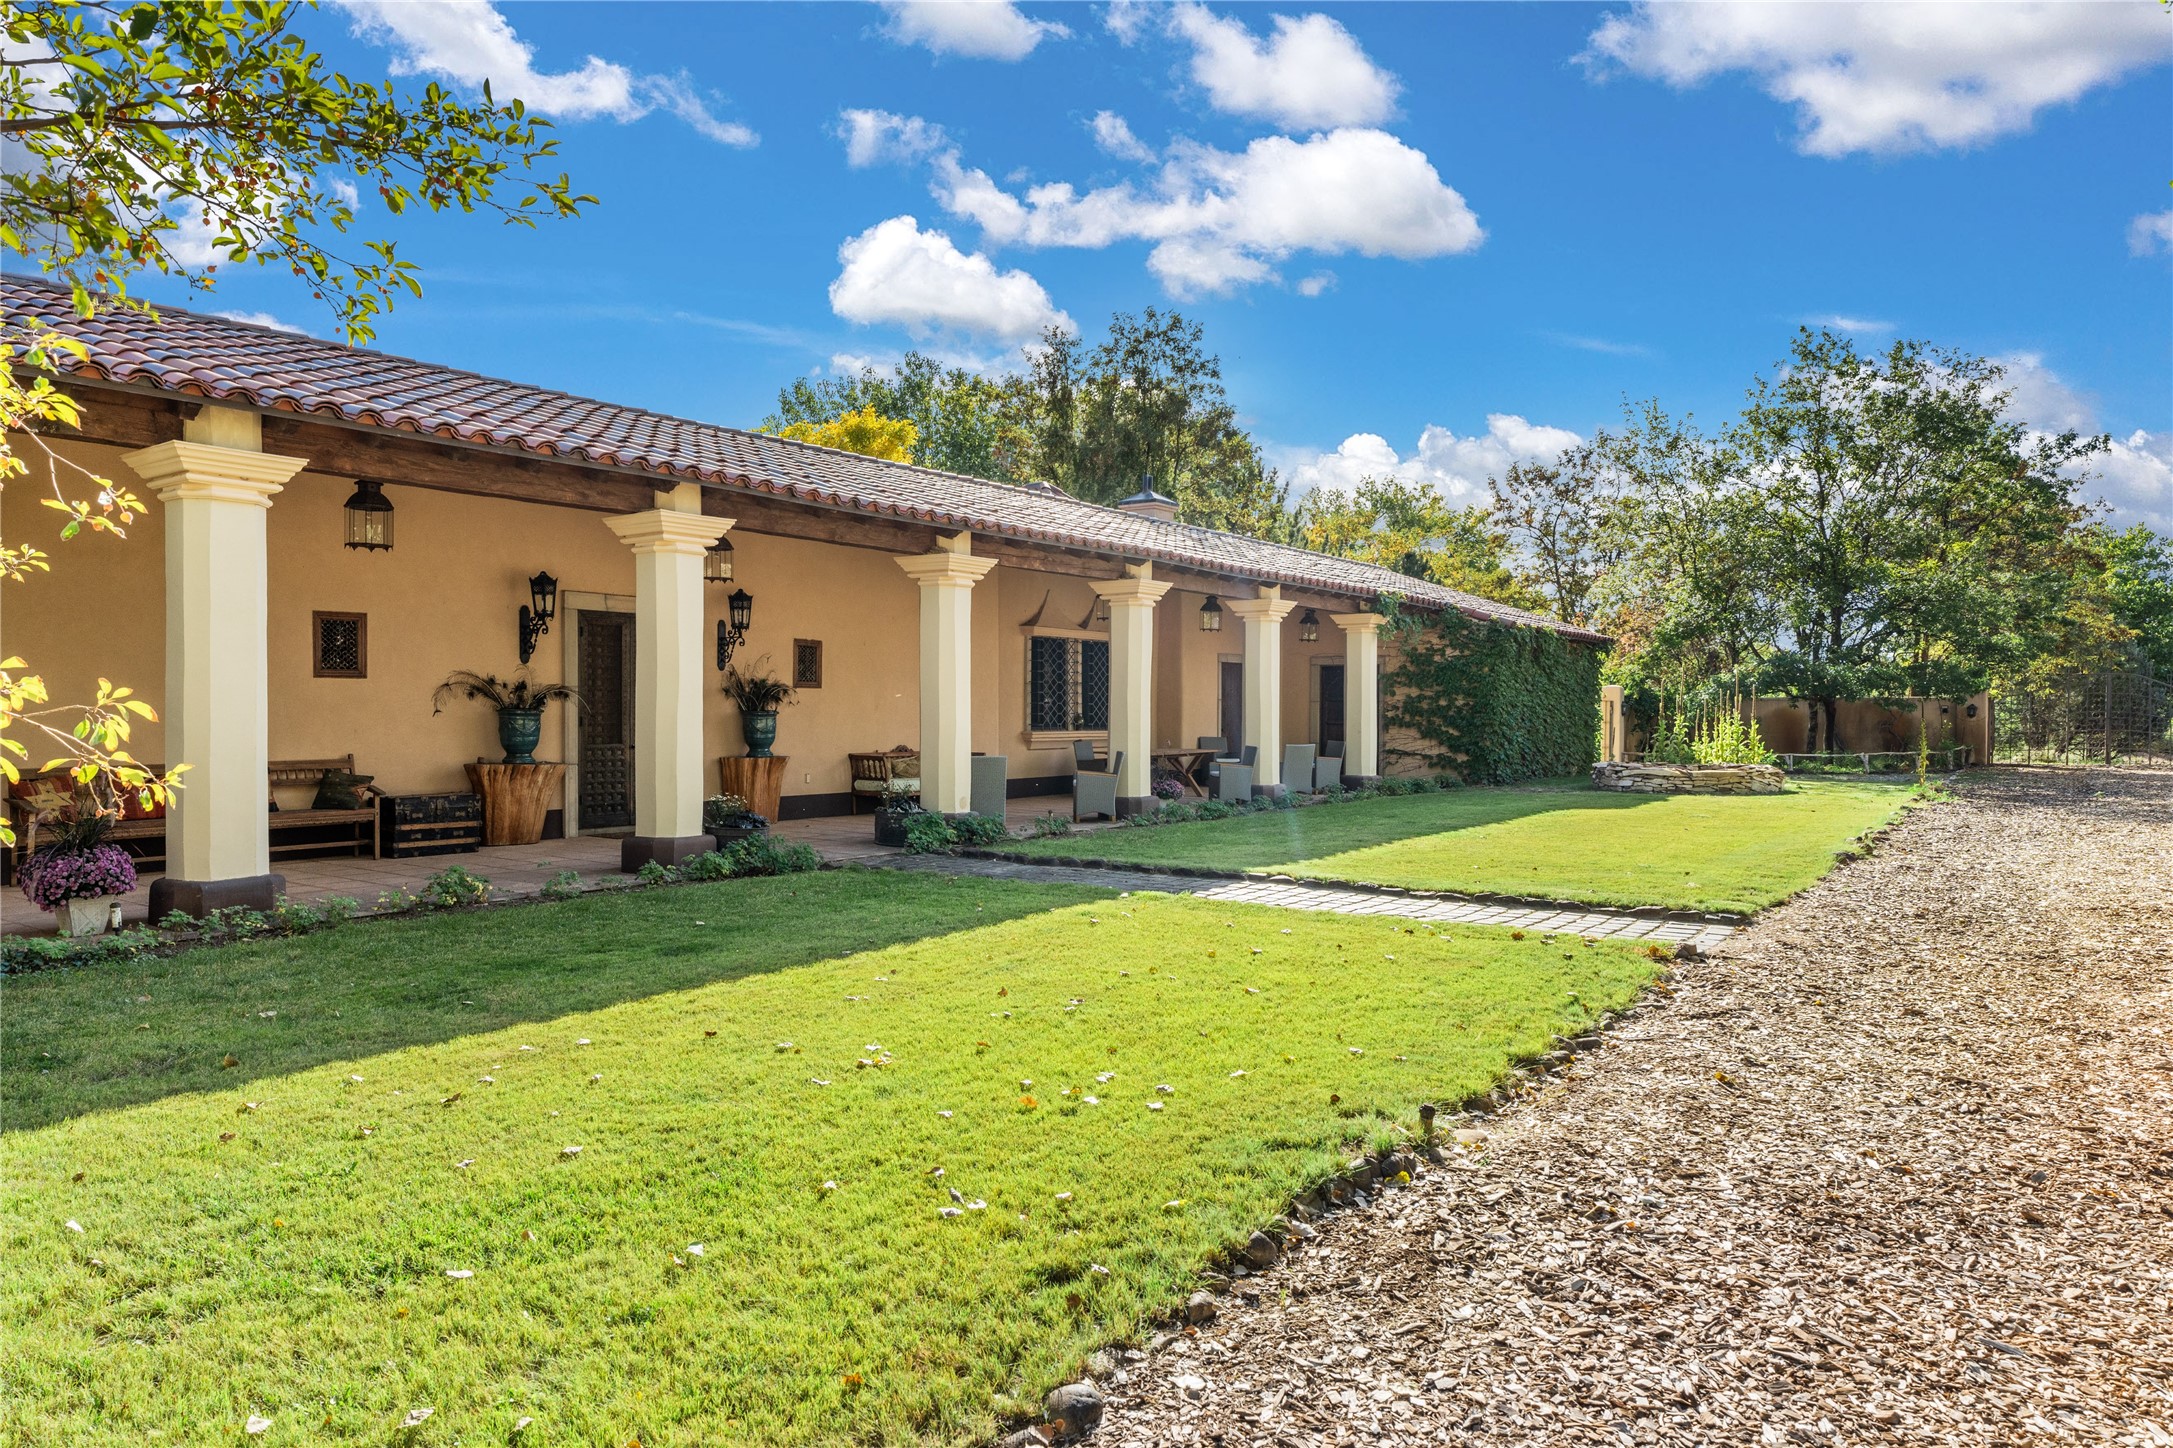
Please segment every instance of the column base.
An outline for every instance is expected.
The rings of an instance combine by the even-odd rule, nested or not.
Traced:
[[[1146,796],[1121,796],[1117,799],[1116,817],[1120,819],[1142,814],[1151,814],[1159,807],[1162,801],[1157,797],[1150,794]]]
[[[174,913],[183,913],[200,920],[217,910],[239,907],[260,911],[273,909],[284,895],[286,882],[282,874],[269,874],[210,881],[188,881],[165,876],[151,882],[149,917],[155,923]]]
[[[653,837],[631,836],[622,840],[620,870],[626,874],[636,873],[645,865],[653,861],[668,867],[676,867],[686,861],[716,848],[715,839],[705,834],[683,837]]]

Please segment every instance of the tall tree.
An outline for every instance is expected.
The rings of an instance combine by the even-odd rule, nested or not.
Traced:
[[[763,422],[763,430],[788,435],[792,426],[834,423],[848,414],[869,409],[883,417],[912,423],[915,433],[908,460],[922,466],[1000,481],[1019,481],[1014,462],[1024,448],[1017,421],[1016,382],[993,379],[912,350],[891,370],[864,366],[856,375],[827,378],[799,378],[780,391],[777,410]]]
[[[289,28],[297,8],[280,0],[203,4],[182,0],[17,0],[0,18],[8,55],[0,66],[0,137],[11,152],[0,172],[0,251],[18,253],[72,288],[78,314],[125,304],[128,278],[151,270],[209,289],[218,267],[189,260],[203,245],[230,262],[284,267],[308,286],[351,340],[367,340],[373,319],[400,296],[420,293],[415,268],[379,239],[342,251],[365,189],[392,215],[414,207],[490,211],[515,224],[575,213],[593,198],[575,195],[567,178],[537,179],[530,170],[556,151],[543,122],[516,101],[463,101],[430,84],[418,93],[338,75]],[[9,438],[30,436],[39,484],[61,543],[88,533],[118,540],[144,508],[132,491],[45,448],[37,433],[78,420],[76,404],[47,375],[83,345],[66,331],[6,320],[0,334],[0,487],[34,475]],[[126,749],[132,719],[156,716],[123,686],[106,684],[89,703],[56,704],[28,662],[0,659],[0,778],[13,780],[35,742],[47,767],[66,766],[105,800],[121,789],[161,798],[172,781],[135,762]],[[19,584],[52,567],[46,549],[17,537],[0,543],[0,578]]]
[[[1522,462],[1511,465],[1500,478],[1488,478],[1493,519],[1523,563],[1519,575],[1544,593],[1552,612],[1566,621],[1583,624],[1590,619],[1594,589],[1617,551],[1615,517],[1626,489],[1612,453],[1613,439],[1603,432],[1595,440],[1566,449],[1554,463]]]
[[[1432,484],[1367,476],[1348,491],[1322,487],[1302,498],[1295,511],[1292,541],[1313,550],[1377,564],[1411,576],[1519,607],[1544,609],[1547,597],[1515,576],[1508,563],[1508,540],[1483,507],[1458,507],[1446,500]]]

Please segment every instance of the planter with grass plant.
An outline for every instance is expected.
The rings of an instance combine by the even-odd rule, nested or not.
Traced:
[[[793,702],[794,689],[780,679],[763,671],[767,655],[747,670],[731,668],[726,673],[722,689],[739,709],[748,758],[771,758],[777,732],[777,715],[781,706]]]
[[[441,712],[446,703],[459,697],[489,704],[497,713],[500,746],[505,750],[504,764],[534,764],[534,752],[540,740],[543,709],[551,702],[580,700],[577,691],[568,684],[537,684],[523,672],[509,679],[462,670],[453,672],[432,694],[433,714]]]

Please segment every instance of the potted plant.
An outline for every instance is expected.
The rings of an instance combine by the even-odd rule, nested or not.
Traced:
[[[776,737],[778,708],[793,700],[794,688],[762,670],[768,659],[766,655],[745,671],[733,667],[726,672],[722,689],[740,710],[743,734],[749,758],[770,758]]]
[[[543,707],[553,701],[580,701],[577,691],[565,683],[538,685],[523,671],[508,681],[495,676],[462,670],[453,672],[433,693],[433,714],[440,713],[445,703],[457,696],[485,702],[497,710],[499,739],[507,764],[534,764],[534,751],[540,739]]]
[[[20,887],[33,904],[54,913],[61,934],[72,937],[98,935],[107,929],[120,896],[132,891],[138,882],[133,861],[123,848],[105,839],[111,819],[102,813],[60,826],[55,841],[30,853],[18,871]]]
[[[881,802],[874,812],[874,833],[877,844],[901,848],[906,844],[910,822],[916,816],[926,813],[910,787],[893,781],[886,788]]]
[[[771,824],[767,817],[753,810],[747,800],[737,795],[723,794],[705,799],[702,814],[702,830],[721,845],[766,832]]]

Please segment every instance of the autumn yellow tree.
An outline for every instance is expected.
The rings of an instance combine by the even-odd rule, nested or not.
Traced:
[[[919,431],[912,421],[881,416],[871,405],[845,413],[831,421],[797,422],[775,429],[775,436],[895,462],[911,462]]]

